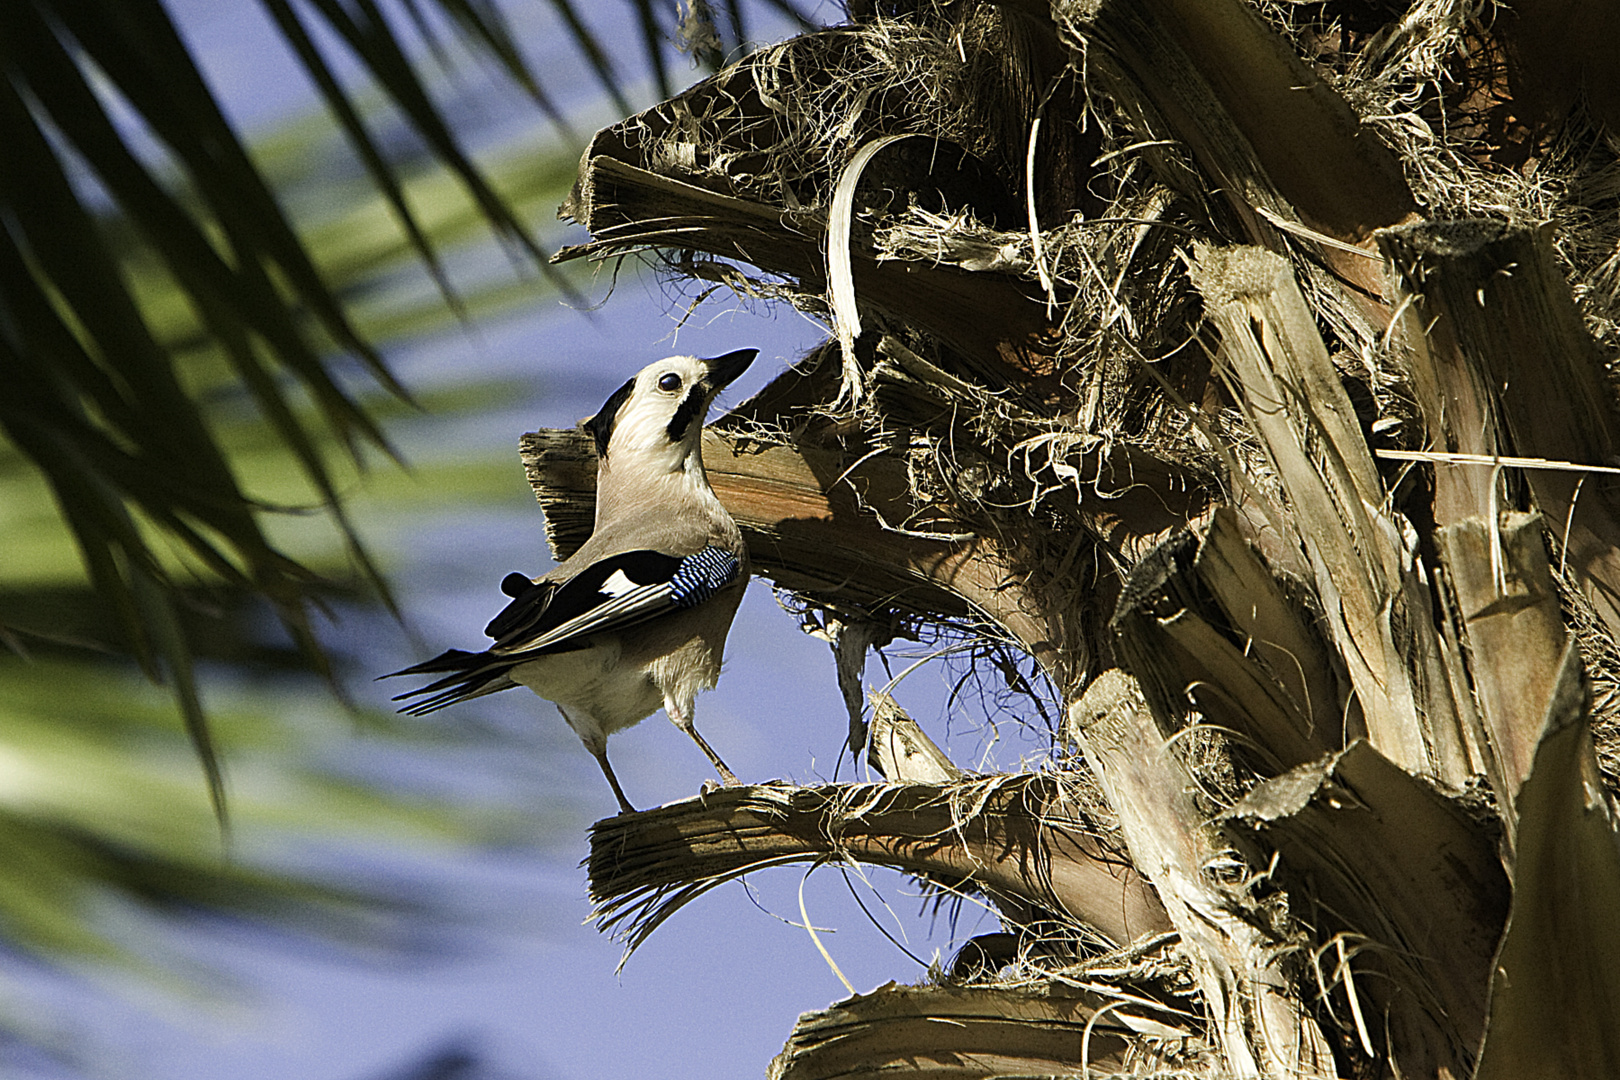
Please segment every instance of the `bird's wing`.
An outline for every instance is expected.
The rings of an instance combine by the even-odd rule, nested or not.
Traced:
[[[737,553],[712,545],[689,557],[675,556],[649,550],[624,553],[598,561],[563,583],[531,582],[520,574],[508,575],[501,588],[515,598],[489,625],[485,631],[497,640],[489,650],[477,653],[455,650],[386,676],[442,674],[444,678],[395,697],[394,701],[419,699],[402,710],[418,716],[464,700],[517,686],[508,674],[513,667],[538,656],[585,647],[587,637],[632,627],[671,612],[694,607],[737,579],[742,568]]]
[[[498,640],[527,629],[543,618],[559,588],[559,584],[548,581],[532,581],[523,574],[514,572],[506,576],[501,585],[502,591],[514,599],[485,627],[485,636]]]
[[[516,598],[486,629],[497,640],[490,652],[506,658],[567,650],[593,635],[620,631],[672,612],[694,607],[737,579],[741,568],[737,553],[711,545],[690,556],[681,557],[650,550],[626,552],[598,561],[560,585],[537,584]]]

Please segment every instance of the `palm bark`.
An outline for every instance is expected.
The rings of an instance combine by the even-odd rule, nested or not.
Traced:
[[[1545,234],[1513,222],[1420,223],[1420,208],[1443,197],[1385,118],[1359,114],[1340,86],[1372,96],[1410,26],[1342,34],[1333,78],[1301,51],[1327,52],[1320,24],[1281,30],[1241,3],[973,3],[866,22],[781,45],[596,138],[567,208],[594,236],[573,254],[605,256],[653,245],[689,272],[784,297],[834,323],[822,357],[719,425],[708,446],[716,489],[745,525],[762,571],[814,605],[970,628],[1021,643],[1063,696],[1065,750],[1054,773],[1093,793],[1091,827],[1052,818],[1048,798],[996,804],[995,829],[974,833],[975,884],[1000,903],[1020,958],[1041,957],[1049,988],[1070,970],[1030,928],[1031,904],[1129,954],[1120,924],[1052,885],[1083,880],[1092,825],[1115,837],[1138,875],[1179,944],[1154,992],[1196,986],[1198,1053],[1163,1068],[1178,1075],[1454,1076],[1528,1068],[1538,1022],[1569,1035],[1568,1075],[1597,1078],[1620,1066],[1607,1039],[1575,1031],[1617,1001],[1612,932],[1568,892],[1607,897],[1620,848],[1589,733],[1594,713],[1582,660],[1612,678],[1612,560],[1620,555],[1606,472],[1618,428],[1603,362],[1564,274],[1600,281],[1596,256],[1560,266]],[[1015,1012],[980,962],[962,962],[963,984],[937,999],[858,999],[804,1022],[778,1066],[783,1075],[843,1075],[864,1067],[949,1075],[905,1017],[954,1015],[957,989],[990,1012]],[[539,433],[526,444],[531,475],[564,553],[583,525],[589,465],[567,433]],[[1431,115],[1483,132],[1477,102],[1536,75],[1525,39],[1500,38],[1516,67],[1489,71],[1459,47],[1448,60],[1479,95],[1430,99]],[[594,881],[613,864],[607,839],[667,826],[720,831],[742,794],[717,805],[683,804],[598,832]],[[882,808],[861,850],[884,861],[917,842],[912,826],[880,821],[918,788],[802,792]],[[712,881],[678,844],[635,868],[670,860],[657,888],[685,899]],[[917,56],[968,97],[945,109],[907,80]],[[978,1076],[1034,1068],[993,1054],[990,1041],[961,1049]],[[1115,140],[1089,164],[1077,157],[1082,118]],[[960,888],[962,867],[911,861],[906,868]],[[998,839],[1020,813],[1043,853]],[[1582,994],[1558,1019],[1546,1004],[1557,979]],[[886,64],[897,81],[859,89],[849,74]],[[924,164],[897,149],[926,136],[939,151]],[[848,1056],[814,1049],[849,1024]],[[657,905],[636,912],[633,935],[657,923]],[[842,841],[790,853],[852,855]],[[1555,942],[1557,919],[1590,937]],[[990,790],[966,778],[933,793]],[[1600,134],[1571,127],[1594,155]],[[739,851],[717,873],[750,866]]]

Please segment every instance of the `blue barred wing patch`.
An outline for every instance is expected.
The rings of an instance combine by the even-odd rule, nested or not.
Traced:
[[[709,599],[717,592],[737,579],[740,568],[740,559],[735,552],[715,546],[709,546],[683,560],[670,581],[670,598],[677,607],[684,609],[693,607]]]

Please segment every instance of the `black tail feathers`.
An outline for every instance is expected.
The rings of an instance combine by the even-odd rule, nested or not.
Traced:
[[[451,649],[429,660],[385,675],[379,678],[447,673],[445,677],[419,688],[394,696],[393,701],[409,701],[414,698],[422,698],[401,707],[400,711],[410,715],[424,715],[465,700],[501,691],[518,685],[507,676],[513,663],[488,653]]]

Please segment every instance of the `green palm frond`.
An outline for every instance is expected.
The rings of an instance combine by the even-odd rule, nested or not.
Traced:
[[[327,105],[325,125],[306,117],[248,146],[230,126],[160,0],[19,0],[0,4],[0,441],[0,640],[0,661],[0,949],[35,958],[161,969],[148,943],[125,941],[101,917],[110,902],[164,917],[195,910],[359,941],[408,907],[370,888],[289,872],[255,856],[329,827],[337,840],[381,833],[458,841],[490,835],[493,819],[319,771],[292,717],[337,712],[326,692],[254,702],[210,684],[206,715],[195,667],[222,664],[259,672],[325,661],[309,617],[327,600],[388,594],[354,523],[381,501],[396,518],[423,497],[397,469],[367,476],[368,462],[396,458],[383,424],[418,407],[485,408],[502,389],[484,384],[411,401],[381,358],[382,346],[569,287],[545,262],[529,223],[549,218],[572,181],[577,144],[470,151],[469,132],[448,122],[409,33],[446,63],[453,43],[492,64],[569,135],[567,121],[489,0],[259,0]],[[623,112],[631,109],[626,70],[594,29],[601,8],[549,0],[590,70]],[[415,475],[442,500],[509,497],[489,463],[427,461]],[[666,74],[677,35],[673,9],[620,0],[624,12],[646,11],[643,59]],[[253,628],[267,598],[297,647],[267,643]],[[225,769],[217,745],[230,747],[233,854],[222,851]],[[731,0],[721,39],[728,53],[744,40],[741,0]],[[125,655],[171,687],[173,701],[143,683]],[[0,1039],[31,1025],[0,1010]],[[479,253],[499,245],[531,273]],[[398,153],[400,128],[414,135],[421,149]],[[369,732],[390,730],[388,717],[361,716]],[[201,757],[209,785],[197,786],[193,756]],[[368,83],[348,77],[352,57]]]
[[[154,549],[157,536],[183,547],[212,577],[270,598],[311,657],[320,660],[305,609],[320,583],[266,539],[254,501],[243,491],[206,410],[177,367],[172,338],[159,337],[128,258],[132,235],[196,322],[196,334],[217,350],[348,540],[351,557],[383,596],[382,581],[346,518],[333,479],[332,434],[342,459],[358,461],[364,445],[392,453],[372,415],[340,381],[327,356],[333,347],[359,360],[378,388],[403,394],[369,341],[359,333],[220,111],[157,0],[42,3],[0,4],[0,140],[9,148],[0,179],[0,356],[10,375],[8,393],[0,397],[0,430],[47,478],[98,595],[148,673],[171,680],[221,810],[224,792],[174,599],[179,583]],[[386,87],[464,184],[486,220],[535,249],[515,217],[455,144],[383,23],[358,21],[331,7]],[[434,250],[402,198],[397,171],[350,131],[419,255],[436,267]],[[109,114],[111,101],[133,108],[162,149],[162,166],[148,163]],[[498,50],[511,45],[488,23],[482,39]],[[305,56],[306,66],[326,71],[318,57]],[[478,12],[461,4],[463,26]]]
[[[221,813],[224,791],[166,574],[150,543],[151,529],[173,538],[219,577],[272,598],[295,633],[313,646],[304,611],[311,577],[270,545],[198,406],[182,386],[169,352],[155,339],[87,197],[87,170],[160,258],[341,524],[341,508],[309,425],[294,416],[293,387],[315,401],[320,419],[356,454],[361,440],[386,449],[381,431],[329,372],[309,322],[368,367],[374,379],[399,393],[377,354],[356,333],[217,108],[159,5],[85,3],[63,3],[49,10],[30,3],[0,5],[0,138],[12,151],[0,178],[0,304],[5,312],[0,349],[14,388],[0,403],[0,427],[48,478],[95,586],[150,674],[171,680]],[[91,84],[95,74],[110,79],[173,155],[207,216],[192,213],[127,145]],[[350,547],[379,585],[356,538]]]
[[[106,614],[150,676],[171,682],[222,814],[220,771],[192,674],[191,648],[177,600],[185,585],[161,550],[176,547],[209,578],[268,598],[314,665],[325,664],[307,614],[326,585],[269,540],[261,505],[243,485],[216,432],[218,395],[247,401],[274,431],[282,451],[344,537],[351,562],[386,604],[387,588],[344,510],[337,474],[394,454],[376,418],[376,392],[406,398],[333,275],[354,252],[321,261],[285,210],[281,196],[231,128],[160,0],[19,0],[0,6],[0,261],[0,359],[10,378],[0,401],[0,434],[44,476]],[[527,208],[475,161],[431,94],[404,35],[378,0],[260,0],[319,92],[385,209],[390,246],[418,261],[438,287],[440,310],[459,310],[444,263],[444,236],[477,225],[528,257],[553,288],[567,288],[525,225]],[[566,130],[566,124],[491,0],[404,0],[403,15],[429,49],[444,58],[450,36],[500,71]],[[588,63],[621,105],[628,105],[600,36],[567,0],[551,4]],[[439,178],[415,177],[378,139],[377,103],[391,111],[420,141]],[[644,51],[665,87],[674,32],[644,0],[624,0],[641,18]],[[339,76],[343,51],[359,62],[373,90],[356,93]],[[562,173],[547,166],[524,175],[528,195]],[[422,200],[422,189],[449,183],[457,197]],[[734,2],[729,25],[739,45],[744,23]],[[421,324],[393,313],[392,329]],[[503,300],[521,295],[509,282]]]
[[[118,656],[128,644],[114,637],[66,544],[66,525],[52,514],[50,489],[13,448],[0,450],[0,620],[28,632],[29,658],[0,657],[0,890],[0,949],[73,973],[125,971],[184,995],[197,973],[173,967],[170,936],[198,914],[373,953],[423,937],[423,929],[454,915],[447,898],[408,880],[337,878],[286,862],[287,854],[310,848],[370,853],[448,849],[548,835],[530,807],[426,797],[387,778],[418,771],[387,766],[406,757],[482,751],[488,733],[364,712],[346,714],[315,678],[286,670],[290,656],[254,624],[262,611],[243,590],[204,580],[177,546],[156,549],[176,589],[175,609],[201,658],[238,674],[234,680],[209,679],[210,732],[228,752],[232,826],[227,839],[217,829],[175,706]],[[472,512],[508,500],[526,487],[512,460],[443,454],[368,478],[363,490],[347,470],[336,478],[372,536],[390,519],[418,528],[429,515]],[[304,497],[308,487],[287,471],[275,431],[260,417],[240,411],[214,428],[245,489],[291,502]],[[333,580],[344,561],[333,531],[308,515],[278,515],[266,520],[280,547]],[[514,386],[487,381],[424,394],[423,407],[449,422],[481,413],[518,393]],[[28,997],[0,994],[0,1037],[49,1042],[50,1034],[4,1004]],[[348,744],[364,737],[366,773],[334,772],[329,761],[356,758]],[[408,407],[384,398],[377,412],[385,420]]]
[[[321,765],[319,732],[284,717],[335,708],[294,691],[223,694],[212,710],[215,723],[233,747],[233,835],[226,850],[165,697],[127,670],[56,659],[27,661],[0,659],[8,693],[0,708],[0,849],[0,938],[8,949],[54,965],[102,964],[164,977],[163,942],[127,937],[107,915],[108,903],[164,924],[205,913],[355,946],[379,945],[400,920],[452,914],[424,891],[410,892],[288,868],[283,860],[291,843],[316,840],[339,850],[349,845],[453,848],[490,837],[497,821],[511,818],[510,807],[449,805],[424,795],[335,775]],[[388,731],[387,718],[373,718],[371,732]],[[16,1028],[0,1011],[0,1031]]]

